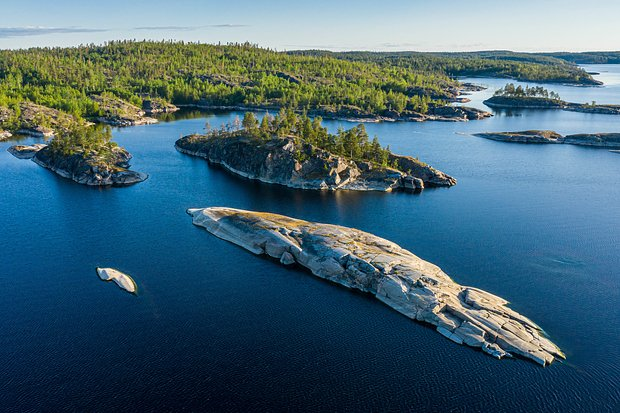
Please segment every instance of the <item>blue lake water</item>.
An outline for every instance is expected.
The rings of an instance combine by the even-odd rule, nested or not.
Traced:
[[[151,175],[147,181],[127,188],[91,189],[61,178],[29,161],[14,158],[5,151],[14,141],[0,143],[0,227],[3,233],[0,274],[0,411],[238,411],[261,410],[379,411],[620,412],[620,155],[605,150],[563,145],[513,145],[476,138],[467,134],[483,131],[550,129],[563,133],[620,131],[620,117],[556,111],[503,112],[488,120],[463,123],[399,123],[367,124],[367,129],[396,152],[415,156],[458,178],[458,185],[448,189],[430,189],[420,193],[322,193],[294,190],[245,180],[174,150],[173,143],[181,135],[201,131],[207,120],[213,125],[232,120],[237,113],[207,114],[178,121],[114,130],[114,138],[134,155],[133,168]],[[387,238],[440,266],[459,283],[479,287],[510,300],[512,308],[538,322],[567,355],[567,361],[544,368],[523,360],[496,360],[476,350],[450,342],[432,329],[407,319],[373,299],[253,255],[190,224],[187,207],[227,206],[280,213],[300,218],[355,227]],[[568,100],[620,103],[620,68],[606,65],[606,88],[580,88],[548,85]],[[135,297],[97,279],[96,266],[113,266],[134,276],[140,293]],[[473,79],[500,88],[506,80]],[[491,90],[472,95],[476,106]],[[330,129],[348,124],[330,120]]]

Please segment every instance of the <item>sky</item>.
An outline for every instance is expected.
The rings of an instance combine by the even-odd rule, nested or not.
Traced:
[[[514,1],[492,0],[374,0],[341,1],[312,0],[306,1],[252,0],[148,0],[2,0],[0,11],[0,50],[44,46],[71,46],[90,43],[100,44],[110,40],[127,39],[181,40],[208,43],[248,42],[279,50],[313,49],[344,50],[364,50],[471,51],[475,50],[558,51],[620,50],[620,29],[617,22],[620,11],[620,0],[524,0]]]

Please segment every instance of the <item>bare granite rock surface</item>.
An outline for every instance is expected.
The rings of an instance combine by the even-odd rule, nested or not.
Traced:
[[[38,152],[48,146],[45,144],[34,144],[32,145],[15,145],[8,148],[7,151],[17,158],[22,159],[32,159],[36,154]]]
[[[439,333],[456,343],[479,348],[496,359],[515,355],[530,359],[544,366],[565,357],[559,348],[550,341],[535,323],[507,307],[508,301],[482,290],[457,284],[437,266],[420,258],[392,242],[359,230],[335,225],[314,223],[274,214],[219,207],[188,209],[194,224],[202,227],[218,237],[238,245],[256,254],[266,254],[286,265],[296,263],[306,268],[319,277],[370,294],[409,318],[434,325]]]

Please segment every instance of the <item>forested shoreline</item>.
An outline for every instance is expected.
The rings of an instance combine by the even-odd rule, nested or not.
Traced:
[[[514,79],[521,81],[570,84],[579,85],[596,85],[601,84],[584,70],[575,65],[574,54],[566,53],[546,54],[523,53],[504,51],[467,52],[375,52],[361,51],[333,52],[322,50],[302,50],[288,52],[294,55],[331,57],[360,62],[373,62],[383,66],[392,67],[401,67],[416,71],[438,73],[454,77],[493,77]],[[598,53],[591,53],[597,57],[602,58]]]
[[[436,53],[397,52],[393,53],[351,52],[335,53],[324,51],[279,52],[248,43],[220,45],[166,41],[114,41],[99,45],[87,45],[65,48],[37,48],[0,51],[0,132],[7,136],[10,132],[31,131],[48,136],[57,127],[59,119],[85,119],[119,126],[155,122],[144,116],[145,112],[176,110],[175,104],[210,108],[291,109],[297,112],[332,118],[372,121],[385,120],[460,120],[481,119],[489,114],[471,109],[447,107],[459,96],[462,86],[453,77],[457,75],[507,77],[523,80],[588,84],[595,82],[590,75],[573,64],[555,57],[510,52]]]

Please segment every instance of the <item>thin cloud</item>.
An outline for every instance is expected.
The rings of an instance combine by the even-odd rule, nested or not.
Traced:
[[[247,27],[250,25],[244,24],[214,24],[212,25],[207,25],[206,27],[225,28],[234,28],[243,27]]]
[[[379,46],[382,48],[398,49],[409,48],[418,48],[422,45],[419,43],[408,43],[404,42],[406,43],[381,43]]]
[[[132,29],[135,30],[161,30],[182,31],[189,31],[198,29],[200,27],[194,26],[145,26],[141,27],[136,27]]]
[[[207,28],[232,28],[249,27],[245,24],[211,24],[213,25],[189,26],[148,26],[134,27],[133,30],[144,30],[151,31],[155,30],[176,31],[192,31]]]
[[[57,34],[80,33],[105,32],[107,29],[86,28],[80,27],[55,27],[33,26],[27,26],[23,27],[0,27],[0,38],[8,38]]]

